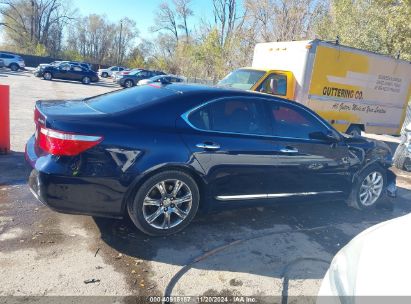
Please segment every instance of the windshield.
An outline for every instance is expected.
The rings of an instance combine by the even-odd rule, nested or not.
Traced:
[[[247,90],[251,89],[254,84],[258,82],[258,80],[266,73],[263,71],[254,70],[248,69],[239,69],[234,71],[229,74],[217,84],[220,86],[227,87],[231,87],[240,89]]]

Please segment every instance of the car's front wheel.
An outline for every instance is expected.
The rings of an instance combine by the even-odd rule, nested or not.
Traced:
[[[104,78],[107,78],[108,77],[108,73],[106,72],[104,72],[100,75]]]
[[[46,80],[52,80],[53,77],[51,73],[50,72],[46,72],[43,74],[43,78]]]
[[[174,171],[165,171],[157,174],[151,177],[140,186],[133,200],[128,206],[128,210],[130,217],[136,226],[144,233],[153,236],[163,236],[173,234],[185,228],[192,220],[196,214],[198,209],[200,196],[198,187],[194,179],[189,175],[183,172]]]
[[[357,181],[354,186],[349,202],[350,205],[358,209],[366,209],[374,206],[380,202],[383,198],[384,194],[384,190],[386,186],[386,174],[385,170],[381,167],[377,165],[371,165],[363,170],[357,177]]]
[[[124,84],[125,87],[128,88],[133,87],[134,86],[134,82],[131,80],[126,80]]]
[[[19,68],[20,68],[18,64],[14,63],[10,64],[9,68],[13,71],[15,72],[19,70]]]

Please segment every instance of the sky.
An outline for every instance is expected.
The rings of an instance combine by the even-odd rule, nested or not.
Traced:
[[[163,0],[80,0],[72,0],[73,7],[76,7],[81,15],[96,14],[106,15],[111,22],[119,22],[124,17],[134,20],[142,38],[152,38],[155,34],[151,33],[149,29],[154,23],[155,14],[159,5]],[[195,16],[190,18],[192,22],[197,22],[202,18],[206,20],[213,20],[212,5],[212,0],[192,0],[191,7],[194,12]],[[166,1],[172,4],[172,0]]]

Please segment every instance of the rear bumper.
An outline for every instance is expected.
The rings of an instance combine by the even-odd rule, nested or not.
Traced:
[[[75,214],[119,218],[123,217],[123,200],[125,196],[126,189],[115,178],[89,177],[73,176],[70,172],[67,162],[62,161],[57,157],[50,155],[38,155],[34,142],[34,136],[28,142],[26,146],[25,159],[32,169],[28,182],[30,189],[33,194],[40,202],[54,210],[62,213]]]

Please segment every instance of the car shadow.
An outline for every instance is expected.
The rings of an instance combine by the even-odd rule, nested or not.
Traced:
[[[10,75],[16,76],[31,77],[31,72],[27,70],[21,70],[15,71],[15,72],[5,68],[0,68],[0,77],[8,77]]]
[[[376,224],[411,212],[411,191],[401,187],[396,204],[361,211],[348,207],[344,202],[332,201],[324,203],[311,200],[302,203],[289,205],[280,204],[264,207],[242,209],[199,215],[194,220],[185,230],[175,235],[164,237],[148,237],[135,228],[130,219],[117,220],[93,218],[101,233],[101,239],[107,244],[118,251],[132,257],[153,262],[157,265],[172,265],[182,267],[171,278],[166,290],[166,295],[171,294],[180,279],[188,272],[195,270],[205,277],[209,271],[221,271],[236,275],[249,274],[272,278],[284,278],[283,284],[287,284],[288,280],[307,279],[322,279],[334,254],[362,231]],[[288,286],[283,286],[283,291],[287,292]]]
[[[31,170],[25,161],[24,153],[11,151],[10,153],[6,154],[0,154],[0,166],[1,170],[0,177],[0,185],[17,185],[26,184],[29,175]]]

